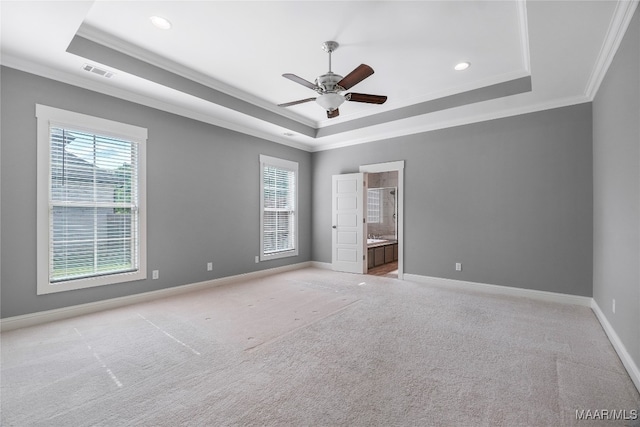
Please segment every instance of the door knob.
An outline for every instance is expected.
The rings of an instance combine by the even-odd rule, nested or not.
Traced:
[[[338,227],[334,225],[333,224],[332,228],[335,229]]]

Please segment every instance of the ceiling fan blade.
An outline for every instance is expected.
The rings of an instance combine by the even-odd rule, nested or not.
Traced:
[[[339,109],[334,109],[336,110],[328,111],[327,112],[327,117],[330,118],[334,118],[339,116]]]
[[[299,100],[281,104],[278,104],[279,107],[287,107],[295,105],[312,101],[313,101],[317,98],[306,98],[308,99]]]
[[[387,98],[386,96],[374,95],[368,94],[354,93],[350,93],[344,96],[350,101],[366,103],[377,104],[382,104],[386,102]]]
[[[314,90],[318,89],[318,86],[296,75],[290,73],[286,73],[282,75],[282,76],[297,83]]]
[[[365,64],[361,64],[361,65],[357,67],[350,73],[341,80],[338,85],[342,87],[346,90],[354,86],[360,82],[374,73],[374,70],[369,66]]]

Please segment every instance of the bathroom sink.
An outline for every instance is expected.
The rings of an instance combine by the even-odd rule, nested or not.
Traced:
[[[385,242],[388,240],[384,239],[367,239],[367,244],[372,244]]]

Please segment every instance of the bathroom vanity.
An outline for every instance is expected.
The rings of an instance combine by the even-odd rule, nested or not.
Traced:
[[[376,267],[384,264],[393,262],[398,260],[398,245],[397,240],[377,239],[367,239],[367,247],[368,255],[367,260],[368,268]]]

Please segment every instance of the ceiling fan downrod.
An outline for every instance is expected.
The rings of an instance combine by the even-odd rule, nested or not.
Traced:
[[[334,51],[339,47],[339,43],[335,41],[327,41],[322,44],[323,51],[324,49],[329,55],[329,73],[333,72],[332,71],[332,61],[331,63],[332,57],[331,55],[333,51]]]
[[[329,54],[329,71],[326,73],[318,77],[315,82],[317,87],[316,91],[322,96],[329,94],[336,94],[345,89],[337,84],[342,80],[342,76],[332,72],[332,52],[336,50],[339,46],[338,42],[332,41],[327,41],[322,44],[322,48]],[[335,98],[331,105],[334,105],[333,109],[337,108],[337,98]]]

